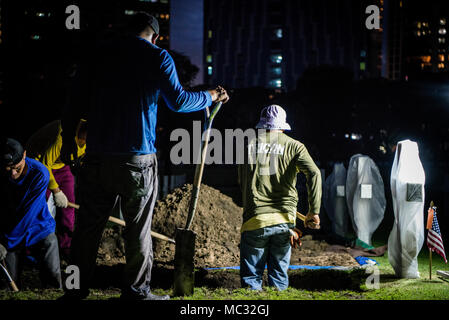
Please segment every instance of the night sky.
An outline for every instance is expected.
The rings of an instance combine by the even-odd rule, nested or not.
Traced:
[[[191,0],[187,1],[183,0],[171,0],[170,3],[171,8],[170,19],[170,45],[171,49],[184,54],[190,58],[192,63],[200,69],[193,84],[194,85],[203,83],[203,28],[204,21],[203,16],[203,0]]]

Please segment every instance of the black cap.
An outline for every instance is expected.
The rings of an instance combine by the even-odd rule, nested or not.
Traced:
[[[6,138],[3,142],[3,148],[2,152],[1,159],[2,166],[10,166],[15,165],[20,162],[23,158],[24,152],[24,150],[22,146],[18,141],[11,138]]]
[[[158,21],[154,16],[142,11],[139,11],[134,15],[130,17],[130,22],[129,22],[131,29],[137,33],[141,32],[148,26],[149,26],[153,29],[156,34],[159,34],[159,25]]]

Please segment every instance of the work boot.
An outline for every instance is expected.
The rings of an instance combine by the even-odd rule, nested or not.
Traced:
[[[66,290],[64,295],[56,299],[56,300],[61,301],[75,301],[82,300],[88,297],[90,293],[90,290],[86,290],[75,289],[71,290]]]

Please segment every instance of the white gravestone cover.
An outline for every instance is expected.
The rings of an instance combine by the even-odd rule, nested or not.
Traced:
[[[348,213],[345,194],[346,177],[347,173],[346,169],[342,163],[335,163],[333,169],[333,171],[325,181],[323,189],[323,205],[332,223],[332,228],[333,232],[340,236],[344,237],[347,231],[348,223]]]
[[[422,247],[424,240],[424,197],[425,173],[419,157],[419,152],[417,143],[409,140],[405,140],[398,143],[391,173],[391,188],[395,220],[388,241],[388,255],[389,261],[398,277],[407,278],[419,278],[418,265],[417,257]]]
[[[385,195],[384,184],[378,168],[372,159],[364,155],[358,154],[353,156],[350,160],[346,182],[346,199],[350,218],[355,232],[358,238],[371,246],[371,239],[372,235],[378,227],[383,219],[386,207],[386,199]]]

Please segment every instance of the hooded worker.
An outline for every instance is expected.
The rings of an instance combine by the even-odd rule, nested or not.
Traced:
[[[257,125],[258,136],[249,142],[247,151],[248,159],[238,169],[244,207],[240,249],[241,264],[240,271],[242,287],[248,287],[253,290],[261,290],[262,284],[262,277],[267,263],[268,271],[268,284],[280,290],[287,289],[289,282],[287,272],[291,255],[291,246],[295,247],[300,236],[300,231],[295,228],[298,197],[296,186],[297,173],[303,172],[307,179],[309,211],[304,222],[307,226],[310,221],[318,225],[320,221],[319,216],[321,200],[321,175],[320,171],[309,154],[304,144],[287,136],[283,132],[292,128],[286,121],[286,111],[277,105],[271,105],[262,110],[260,121]]]
[[[60,120],[55,120],[46,125],[33,134],[26,144],[26,148],[29,156],[45,165],[49,171],[50,176],[48,188],[46,194],[47,201],[51,195],[57,208],[55,218],[57,226],[56,232],[62,257],[66,259],[70,255],[70,250],[75,218],[75,209],[67,206],[69,202],[75,203],[75,180],[69,165],[63,162],[60,157],[62,145],[62,129]],[[77,146],[77,156],[81,157],[85,154],[87,131],[87,120],[81,119],[73,139]]]
[[[57,239],[55,235],[55,222],[50,213],[46,202],[45,195],[49,180],[49,173],[45,166],[39,162],[26,156],[26,152],[18,141],[8,138],[3,140],[1,146],[1,163],[0,196],[3,207],[0,228],[0,245],[7,250],[2,250],[5,257],[6,266],[10,273],[12,279],[20,286],[20,266],[25,255],[29,254],[37,260],[40,270],[40,278],[44,287],[61,288],[60,264]]]

